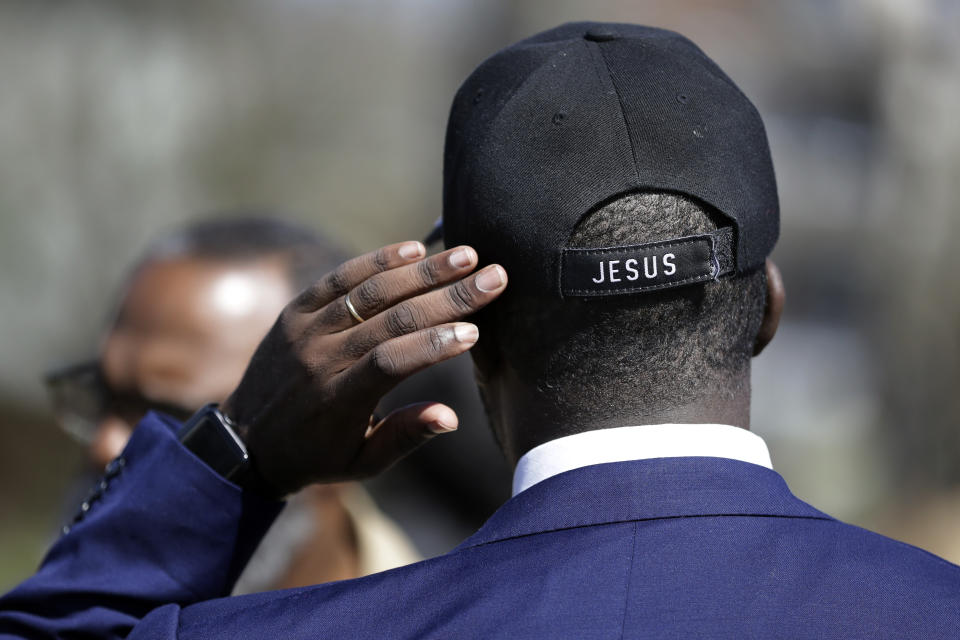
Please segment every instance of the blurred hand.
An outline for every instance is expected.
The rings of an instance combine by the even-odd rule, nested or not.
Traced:
[[[427,258],[422,243],[410,242],[387,246],[344,263],[289,303],[256,351],[238,387],[220,409],[238,424],[238,432],[248,448],[256,470],[267,483],[284,495],[313,482],[329,482],[375,475],[437,434],[455,430],[459,421],[453,410],[439,403],[425,403],[399,409],[373,425],[371,415],[381,396],[409,375],[468,350],[479,339],[476,325],[458,321],[480,309],[502,293],[506,285],[506,272],[494,264],[470,276],[478,261],[475,250],[464,245]],[[346,295],[363,321],[356,320],[347,309]]]

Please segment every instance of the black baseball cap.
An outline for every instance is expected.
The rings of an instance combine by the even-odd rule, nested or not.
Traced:
[[[483,62],[461,86],[450,109],[445,148],[442,232],[446,247],[470,243],[485,263],[500,262],[510,275],[512,294],[553,297],[628,294],[693,284],[762,267],[779,234],[779,209],[775,179],[766,133],[758,111],[730,78],[689,39],[670,31],[638,25],[580,22],[565,24],[509,46]],[[711,205],[730,222],[712,233],[638,245],[589,249],[567,248],[572,231],[584,216],[621,195],[644,190],[676,192]]]

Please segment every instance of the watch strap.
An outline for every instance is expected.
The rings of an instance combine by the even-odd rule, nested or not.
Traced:
[[[257,469],[255,463],[238,433],[235,422],[213,402],[204,406],[185,423],[178,434],[178,438],[183,445],[221,476],[243,489],[257,494],[264,498],[281,499],[283,494],[264,479]]]

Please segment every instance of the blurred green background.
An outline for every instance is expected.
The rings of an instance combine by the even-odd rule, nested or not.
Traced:
[[[30,574],[71,508],[67,488],[82,466],[81,450],[54,425],[39,378],[46,368],[95,353],[100,329],[124,270],[153,235],[177,223],[230,207],[266,205],[320,228],[355,252],[422,235],[440,211],[442,145],[447,109],[458,85],[481,59],[517,39],[571,19],[619,20],[677,29],[690,37],[718,62],[757,104],[767,124],[781,191],[783,232],[774,256],[784,271],[789,299],[781,335],[755,365],[754,429],[770,443],[775,465],[799,496],[840,518],[875,528],[960,562],[960,343],[960,258],[953,248],[960,238],[960,2],[925,0],[767,1],[463,0],[249,0],[69,2],[32,1],[0,3],[0,590]]]

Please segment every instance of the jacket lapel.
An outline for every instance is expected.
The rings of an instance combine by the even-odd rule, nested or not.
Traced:
[[[774,471],[758,465],[724,458],[686,457],[654,459],[593,465],[569,471],[544,480],[509,500],[480,529],[457,548],[467,548],[509,538],[569,528],[628,521],[714,515],[741,515],[833,519],[793,496],[782,477]]]

